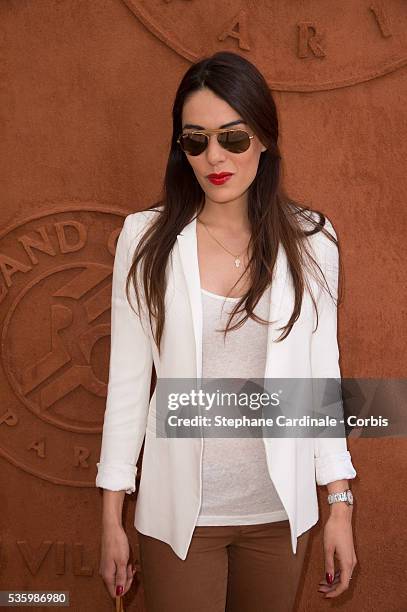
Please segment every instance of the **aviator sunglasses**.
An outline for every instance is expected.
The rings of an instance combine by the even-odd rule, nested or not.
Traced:
[[[251,140],[255,135],[249,135],[245,130],[239,129],[212,129],[214,130],[194,131],[183,134],[181,134],[177,140],[184,152],[192,156],[197,156],[204,152],[208,145],[210,134],[217,134],[218,143],[226,150],[233,153],[242,153],[249,149]]]

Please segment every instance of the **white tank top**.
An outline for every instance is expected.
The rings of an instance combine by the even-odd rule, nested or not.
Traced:
[[[213,525],[228,525],[257,524],[284,520],[288,520],[288,516],[271,479],[268,469],[263,438],[207,438],[203,437],[202,483],[202,502],[196,525],[204,526]],[[223,332],[216,329],[224,329],[230,312],[239,298],[225,298],[201,288],[203,316],[202,378],[264,378],[267,346],[267,327],[249,318],[241,328],[227,332],[225,343]],[[255,311],[262,319],[269,319],[270,288],[263,295],[256,306]],[[242,318],[241,314],[233,319],[233,323]]]

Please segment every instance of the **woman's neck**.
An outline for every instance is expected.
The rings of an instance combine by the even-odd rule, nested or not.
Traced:
[[[208,226],[222,230],[228,230],[234,233],[245,232],[250,231],[250,225],[247,213],[247,206],[240,205],[235,202],[218,203],[214,202],[206,202],[203,209],[198,218],[201,221]]]

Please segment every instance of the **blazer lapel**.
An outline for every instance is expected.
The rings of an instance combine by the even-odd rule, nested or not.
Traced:
[[[188,292],[195,338],[197,373],[197,378],[202,378],[202,308],[200,276],[198,258],[196,226],[196,218],[189,222],[177,236],[180,258]],[[265,378],[269,377],[272,362],[271,357],[273,342],[282,332],[275,329],[281,326],[279,319],[283,295],[287,280],[288,263],[285,250],[280,243],[274,269],[272,286],[270,295],[269,320],[276,321],[274,325],[268,327],[267,354],[265,372]]]
[[[177,237],[180,257],[189,297],[195,340],[196,356],[197,378],[201,378],[202,368],[202,311],[201,288],[198,259],[196,226],[196,218],[195,218],[185,226],[182,231]]]

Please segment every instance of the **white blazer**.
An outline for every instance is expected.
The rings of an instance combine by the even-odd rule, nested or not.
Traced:
[[[178,236],[172,252],[172,263],[169,267],[166,300],[166,317],[160,358],[145,314],[141,320],[130,308],[125,297],[125,281],[139,233],[157,213],[152,210],[128,214],[118,239],[113,269],[111,327],[111,345],[108,388],[100,457],[97,467],[96,486],[111,490],[124,490],[129,494],[135,491],[136,465],[145,435],[144,452],[134,522],[136,530],[168,543],[182,561],[186,558],[201,503],[201,470],[203,438],[173,438],[155,437],[156,389],[149,402],[150,386],[153,362],[158,378],[184,378],[199,379],[202,375],[202,307],[197,249],[196,220],[189,222]],[[318,330],[312,334],[316,319],[309,291],[305,292],[300,316],[286,339],[278,343],[273,341],[281,334],[275,328],[286,323],[292,311],[294,292],[285,251],[280,244],[270,296],[269,320],[278,320],[274,326],[268,326],[268,336],[265,378],[340,378],[339,357],[337,338],[337,309],[327,291],[319,289],[316,294],[319,316]],[[356,475],[345,438],[263,438],[269,473],[289,518],[292,548],[296,554],[297,537],[316,523],[319,516],[316,484],[323,485],[339,479],[353,479]],[[334,244],[319,232],[308,238],[330,285],[331,291],[336,296],[338,277],[338,251]],[[331,221],[326,219],[326,228],[336,237]]]

